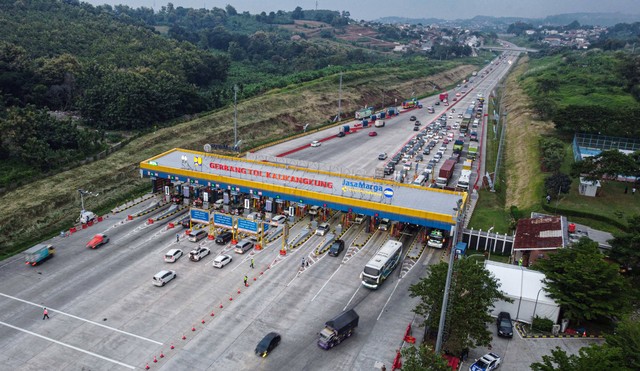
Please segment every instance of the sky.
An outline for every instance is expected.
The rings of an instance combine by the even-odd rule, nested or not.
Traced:
[[[124,4],[134,8],[142,6],[158,10],[170,2],[176,7],[181,6],[187,8],[224,8],[229,3],[239,12],[247,11],[253,14],[280,10],[291,11],[299,6],[303,9],[316,9],[324,9],[349,12],[352,19],[359,20],[373,20],[387,16],[414,18],[467,19],[477,15],[508,16],[535,18],[542,18],[546,16],[566,13],[589,12],[640,14],[640,0],[208,0],[207,0],[81,0],[95,5],[106,4],[114,5]]]

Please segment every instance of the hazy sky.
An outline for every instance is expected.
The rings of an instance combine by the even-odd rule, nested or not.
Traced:
[[[107,4],[125,4],[135,8],[142,6],[154,8],[156,10],[170,2],[176,7],[180,6],[188,8],[223,8],[228,4],[234,6],[238,12],[248,11],[252,14],[281,10],[292,11],[298,6],[304,9],[314,9],[317,3],[318,9],[325,9],[341,11],[349,11],[352,19],[361,20],[371,20],[386,16],[395,16],[413,18],[467,19],[477,15],[514,16],[534,18],[542,18],[548,15],[579,12],[617,12],[627,14],[640,14],[640,0],[437,0],[297,0],[175,0],[171,1],[163,0],[80,0],[86,1],[94,5]]]

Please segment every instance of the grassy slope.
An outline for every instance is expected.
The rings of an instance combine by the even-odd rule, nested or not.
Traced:
[[[138,163],[153,156],[175,147],[200,150],[205,143],[231,143],[233,136],[233,109],[224,109],[206,116],[140,137],[107,158],[27,185],[0,197],[4,209],[0,219],[0,259],[36,241],[39,236],[51,235],[69,227],[79,214],[80,202],[76,190],[80,188],[98,192],[100,196],[85,199],[86,208],[90,210],[114,206],[125,197],[145,187],[149,188],[149,179],[140,179]],[[338,76],[333,76],[297,86],[270,92],[262,96],[239,102],[238,107],[239,138],[243,140],[243,148],[250,148],[270,140],[275,140],[293,134],[295,124],[309,122],[316,128],[337,110]],[[343,111],[355,111],[366,102],[377,101],[384,90],[389,103],[395,96],[399,100],[409,96],[410,92],[432,92],[431,83],[446,87],[466,77],[477,67],[470,65],[455,66],[453,62],[446,62],[420,74],[398,67],[380,71],[376,69],[345,74],[343,84]]]

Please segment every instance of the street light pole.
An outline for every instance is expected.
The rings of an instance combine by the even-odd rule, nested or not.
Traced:
[[[441,352],[445,323],[446,314],[448,303],[450,287],[455,257],[455,245],[457,238],[458,228],[460,221],[461,212],[462,200],[458,200],[457,207],[453,209],[456,213],[454,217],[455,223],[453,227],[454,229],[453,239],[451,243],[451,247],[448,271],[447,272],[446,281],[444,290],[442,306],[440,315],[439,324],[436,342],[435,353],[438,354]]]

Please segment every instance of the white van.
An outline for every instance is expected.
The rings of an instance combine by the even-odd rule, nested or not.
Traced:
[[[317,215],[319,211],[320,207],[315,205],[313,206],[311,206],[308,212],[308,214],[313,215]]]
[[[192,242],[197,242],[207,237],[208,233],[206,230],[202,229],[198,230],[192,230],[188,235],[188,240]]]
[[[244,239],[240,241],[234,246],[234,252],[238,253],[239,254],[243,254],[248,251],[252,249],[254,245],[252,241],[248,239]]]
[[[427,179],[426,176],[422,175],[421,175],[417,177],[412,184],[414,185],[423,186],[425,183]]]

